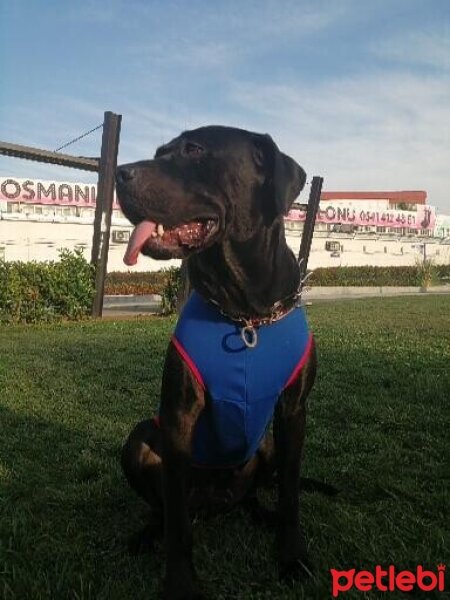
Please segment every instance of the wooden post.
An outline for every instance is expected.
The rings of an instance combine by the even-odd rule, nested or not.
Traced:
[[[192,290],[189,279],[187,263],[187,259],[184,259],[181,264],[180,269],[180,287],[178,292],[177,303],[177,313],[180,314],[183,307],[190,295]]]
[[[111,220],[114,196],[116,167],[120,134],[121,116],[108,111],[104,113],[104,118],[101,153],[99,169],[94,229],[91,262],[95,267],[95,295],[91,312],[92,316],[97,317],[102,316],[105,277],[107,268]]]
[[[319,205],[323,181],[323,177],[314,176],[312,180],[310,194],[308,202],[306,218],[303,230],[298,260],[299,260],[300,267],[301,281],[305,277],[306,273],[315,224],[316,217]]]

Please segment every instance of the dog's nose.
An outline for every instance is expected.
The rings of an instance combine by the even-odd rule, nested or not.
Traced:
[[[121,184],[122,184],[126,183],[135,178],[136,174],[136,169],[132,167],[130,167],[122,166],[117,169],[116,174],[116,181]]]

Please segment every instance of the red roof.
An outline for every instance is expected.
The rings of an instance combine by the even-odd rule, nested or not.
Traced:
[[[427,192],[423,191],[390,191],[362,192],[354,191],[350,192],[340,191],[323,191],[321,194],[321,200],[329,201],[334,200],[388,200],[395,203],[404,202],[410,204],[426,204]]]

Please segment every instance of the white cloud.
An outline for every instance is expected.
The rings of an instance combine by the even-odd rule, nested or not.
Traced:
[[[430,202],[439,206],[441,210],[450,213],[450,180],[447,166],[450,161],[450,87],[448,83],[434,76],[421,77],[408,74],[391,72],[344,79],[312,85],[284,86],[256,86],[243,84],[235,86],[233,93],[235,100],[253,117],[249,127],[263,127],[274,135],[280,147],[296,158],[311,173],[325,176],[325,189],[426,189]]]
[[[434,69],[448,71],[450,70],[450,39],[448,27],[443,31],[412,31],[379,41],[371,46],[371,50],[378,56],[391,62],[393,61],[402,64],[426,67],[430,67]]]

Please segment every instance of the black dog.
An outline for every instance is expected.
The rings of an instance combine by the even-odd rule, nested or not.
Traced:
[[[124,260],[130,265],[136,262],[139,252],[158,259],[187,258],[189,278],[195,291],[186,310],[196,323],[211,320],[219,333],[226,324],[236,331],[223,337],[222,345],[237,343],[236,347],[222,351],[252,360],[267,332],[286,323],[301,311],[297,308],[300,273],[296,258],[286,243],[283,217],[305,184],[306,174],[295,161],[281,152],[269,136],[227,127],[212,126],[186,132],[157,150],[154,159],[121,166],[117,169],[117,194],[124,214],[136,226]],[[238,415],[235,439],[244,440],[242,454],[235,450],[241,443],[234,440],[233,419],[237,409],[228,407],[223,419],[231,433],[221,437],[222,405],[216,410],[211,385],[204,380],[175,336],[168,347],[163,375],[159,418],[139,423],[131,433],[123,449],[122,464],[129,483],[151,505],[155,519],[146,530],[151,535],[164,531],[167,551],[164,595],[171,599],[201,598],[192,559],[191,510],[206,509],[211,512],[228,509],[241,502],[252,508],[254,515],[262,514],[256,499],[256,488],[276,470],[279,493],[277,523],[280,575],[284,578],[301,578],[310,572],[304,537],[300,526],[299,505],[300,466],[305,432],[305,402],[315,379],[316,357],[312,337],[302,355],[300,368],[294,369],[272,408],[261,405],[254,413],[262,431],[253,439],[242,437],[242,416],[250,406]],[[219,468],[212,468],[207,453],[212,437],[219,442],[217,453]],[[194,348],[215,344],[194,327],[192,335]],[[275,373],[277,357],[284,352],[282,341],[270,347]],[[195,437],[200,427],[209,441],[203,446]],[[273,415],[273,437],[265,431]],[[265,368],[265,378],[270,380],[272,370]],[[221,360],[210,360],[212,371]],[[254,426],[246,421],[243,427]]]

